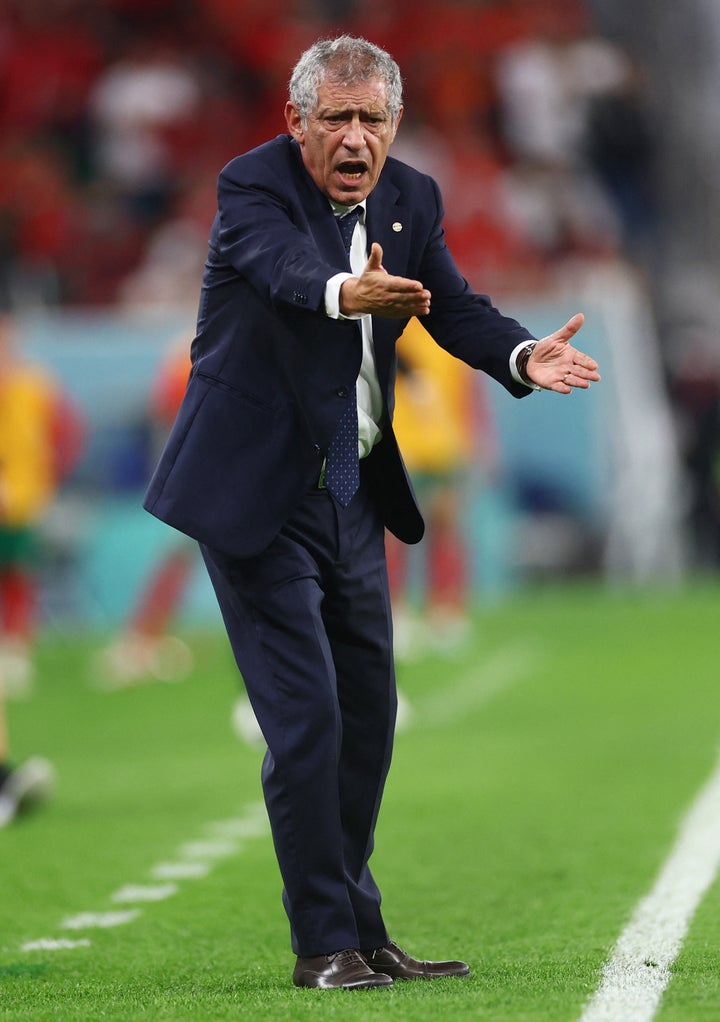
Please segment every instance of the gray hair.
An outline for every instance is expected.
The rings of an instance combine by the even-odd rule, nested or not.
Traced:
[[[317,89],[327,77],[346,84],[377,78],[385,82],[387,91],[389,114],[394,124],[398,119],[402,102],[402,80],[399,66],[389,53],[363,38],[345,34],[333,39],[319,40],[303,53],[294,67],[289,84],[289,99],[298,109],[303,126],[307,127],[307,118],[317,105]]]

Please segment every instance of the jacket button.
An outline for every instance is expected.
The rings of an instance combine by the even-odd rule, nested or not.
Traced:
[[[344,386],[337,389],[337,396],[344,398],[347,398],[349,394],[349,389]]]

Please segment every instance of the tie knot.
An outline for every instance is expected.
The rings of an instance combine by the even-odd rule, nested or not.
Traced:
[[[343,240],[346,253],[349,255],[351,247],[352,238],[355,226],[360,217],[361,212],[360,208],[357,208],[342,216],[336,218],[341,235]]]

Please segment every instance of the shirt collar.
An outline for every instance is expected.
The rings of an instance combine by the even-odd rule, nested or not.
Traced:
[[[330,199],[329,201],[332,208],[333,212],[336,217],[342,216],[356,209],[361,211],[360,221],[364,224],[366,209],[366,199],[357,204],[347,206],[337,203]]]

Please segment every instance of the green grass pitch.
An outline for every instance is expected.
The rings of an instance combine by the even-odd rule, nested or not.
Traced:
[[[720,735],[718,642],[719,590],[708,585],[671,593],[610,592],[588,586],[558,586],[523,592],[498,605],[477,608],[473,644],[457,659],[430,656],[399,666],[399,684],[411,707],[410,725],[399,734],[372,860],[392,936],[413,954],[466,958],[473,968],[470,979],[396,985],[391,991],[302,991],[291,987],[292,958],[270,837],[257,823],[261,752],[239,741],[229,723],[237,680],[223,633],[186,635],[199,665],[186,681],[104,693],[93,687],[87,673],[98,640],[49,636],[39,645],[36,695],[8,706],[15,759],[39,752],[52,760],[58,772],[58,790],[48,806],[0,832],[0,1018],[54,1022],[259,1019],[266,1020],[464,1020],[574,1022],[598,984],[602,965],[638,901],[646,894],[673,844],[683,814],[716,764]],[[699,905],[656,1018],[662,1022],[720,1019],[720,897],[716,883]],[[164,886],[158,866],[204,862],[206,874],[174,880],[174,894],[157,901],[118,900],[118,892]],[[83,919],[131,911],[134,917],[117,926],[82,925]],[[44,941],[64,941],[70,946],[51,949]]]

